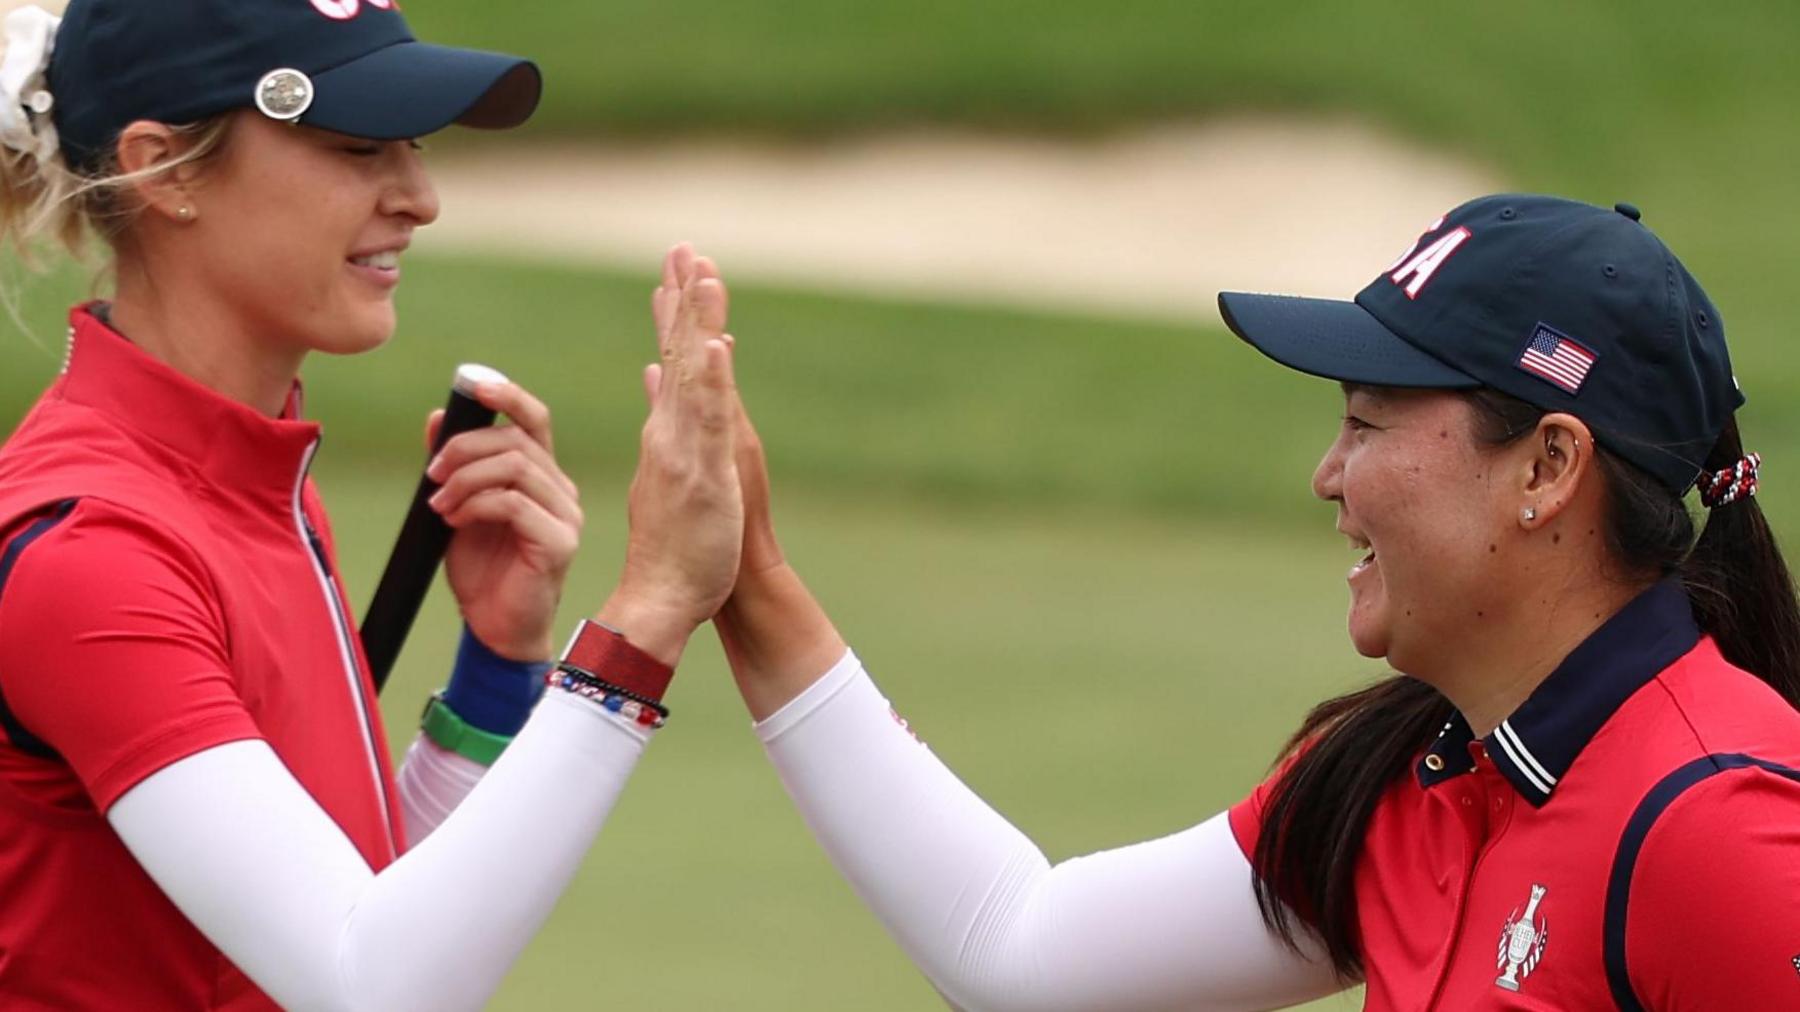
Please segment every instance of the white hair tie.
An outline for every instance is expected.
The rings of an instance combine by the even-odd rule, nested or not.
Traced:
[[[6,14],[4,25],[6,43],[4,57],[0,64],[0,143],[9,149],[34,155],[40,163],[46,163],[57,154],[59,146],[53,119],[50,114],[54,102],[46,76],[61,18],[37,6],[23,6]]]

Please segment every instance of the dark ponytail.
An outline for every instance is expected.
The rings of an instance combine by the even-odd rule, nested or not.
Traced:
[[[1449,701],[1430,686],[1402,675],[1315,706],[1282,750],[1288,762],[1269,790],[1254,854],[1255,890],[1266,925],[1291,946],[1297,942],[1296,916],[1322,940],[1333,968],[1347,981],[1363,977],[1354,882],[1366,827],[1383,794],[1407,771],[1455,712]],[[1752,496],[1712,510],[1698,539],[1688,505],[1641,469],[1601,449],[1595,455],[1608,497],[1606,531],[1609,553],[1622,579],[1647,582],[1678,573],[1687,589],[1701,630],[1715,639],[1725,659],[1773,686],[1789,704],[1800,710],[1800,610],[1792,578],[1766,519]],[[1484,389],[1469,393],[1476,439],[1493,447],[1508,444],[1534,430],[1544,411],[1506,395]],[[1704,465],[1709,472],[1732,467],[1744,455],[1735,419],[1728,423]]]
[[[1725,659],[1754,674],[1775,688],[1792,705],[1800,710],[1800,603],[1796,599],[1794,582],[1766,518],[1753,496],[1710,511],[1704,530],[1679,569],[1701,629],[1715,638]],[[1744,454],[1735,418],[1727,426],[1704,465],[1709,472],[1731,468]]]

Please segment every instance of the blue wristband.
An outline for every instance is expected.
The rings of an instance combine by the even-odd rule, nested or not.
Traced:
[[[545,689],[545,676],[552,665],[548,662],[518,662],[497,655],[471,633],[465,624],[450,681],[441,696],[442,703],[467,725],[492,734],[510,736],[518,733]]]

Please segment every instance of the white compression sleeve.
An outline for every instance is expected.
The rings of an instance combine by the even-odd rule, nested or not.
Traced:
[[[1292,953],[1266,929],[1254,898],[1250,867],[1222,814],[1176,835],[1051,866],[1037,847],[984,802],[905,729],[852,653],[841,662],[799,697],[756,727],[771,759],[804,818],[839,869],[946,999],[971,1012],[1094,1010],[1235,1009],[1278,1007],[1343,989],[1326,964]]]
[[[407,846],[413,846],[425,838],[455,809],[487,772],[490,767],[436,745],[421,732],[413,741],[396,776],[397,788],[407,834]]]
[[[646,732],[570,695],[550,692],[496,764],[434,832],[377,875],[264,742],[225,744],[190,757],[151,775],[116,802],[107,818],[146,870],[185,915],[260,987],[285,1008],[305,1010],[478,1009],[486,1001],[572,877],[646,746]]]

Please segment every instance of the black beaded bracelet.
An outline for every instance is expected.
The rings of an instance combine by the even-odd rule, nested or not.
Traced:
[[[661,702],[625,688],[609,683],[595,674],[567,661],[561,661],[556,668],[556,672],[579,683],[591,686],[609,695],[636,702],[650,709],[666,720],[670,712]],[[557,677],[553,672],[552,679]]]

